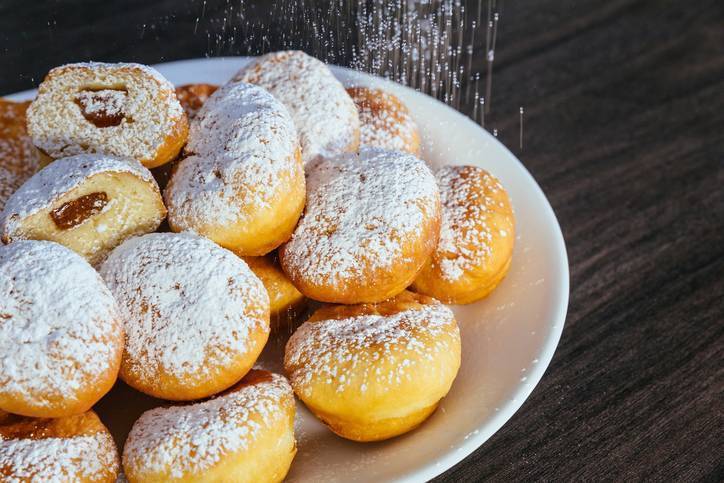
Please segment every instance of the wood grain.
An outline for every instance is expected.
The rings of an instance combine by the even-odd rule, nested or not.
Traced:
[[[724,3],[718,0],[692,2],[616,0],[510,0],[504,3],[496,55],[492,113],[485,121],[522,160],[548,195],[562,226],[571,263],[571,301],[564,335],[548,372],[518,413],[479,450],[435,481],[621,480],[716,481],[724,476],[724,322]],[[226,1],[201,1],[41,2],[6,0],[0,4],[0,92],[7,93],[34,87],[51,66],[75,60],[125,60],[152,63],[176,59],[247,52],[244,43],[217,45],[213,36],[221,30]],[[526,107],[524,149],[518,149],[518,106]],[[258,2],[256,14],[264,15],[263,2]]]

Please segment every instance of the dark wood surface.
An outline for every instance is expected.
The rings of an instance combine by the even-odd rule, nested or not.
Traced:
[[[724,475],[724,8],[722,0],[680,1],[507,0],[500,26],[494,78],[494,108],[487,125],[499,128],[501,140],[519,156],[545,191],[563,228],[571,264],[571,297],[568,317],[560,346],[543,380],[515,416],[480,449],[441,477],[438,481],[605,480],[720,481]],[[251,50],[239,37],[234,44],[215,41],[231,4],[221,1],[34,2],[27,0],[0,1],[0,94],[34,87],[50,67],[73,60],[130,60],[150,63],[209,55],[246,53]],[[526,107],[524,151],[518,149],[518,108]]]

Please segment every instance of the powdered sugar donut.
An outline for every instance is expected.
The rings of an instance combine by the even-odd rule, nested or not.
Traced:
[[[55,241],[77,252],[94,265],[103,260],[108,252],[127,238],[156,230],[166,215],[160,191],[150,172],[135,160],[118,158],[106,155],[88,154],[74,156],[55,161],[38,172],[10,197],[0,220],[0,232],[5,243],[21,239],[35,239]]]
[[[356,104],[360,119],[360,147],[376,147],[396,151],[403,151],[419,156],[420,152],[420,138],[418,128],[402,101],[392,94],[383,90],[364,87],[353,87],[346,90]]]
[[[435,173],[440,187],[442,202],[442,224],[439,244],[413,284],[413,290],[436,297],[445,302],[461,304],[470,303],[485,297],[500,283],[507,273],[511,262],[515,237],[515,224],[513,211],[507,193],[497,179],[481,168],[470,166],[445,166]]]
[[[28,130],[36,146],[52,157],[59,158],[84,153],[100,153],[136,159],[147,167],[159,166],[175,158],[187,140],[188,120],[175,95],[174,87],[155,69],[140,64],[126,63],[93,63],[69,64],[52,69],[38,88],[38,95],[28,110]]]
[[[240,258],[209,240],[193,234],[155,233],[128,240],[112,252],[99,271],[118,301],[126,329],[126,345],[120,373],[122,379],[137,390],[156,397],[173,400],[188,400],[206,397],[226,389],[241,379],[253,365],[267,340],[269,332],[269,300],[263,285]]]
[[[257,57],[235,75],[234,80],[256,84],[266,89],[288,108],[299,133],[303,161],[307,163],[322,154],[330,155],[347,152],[356,152],[359,146],[359,117],[354,103],[341,84],[324,63],[300,51],[280,51]]]
[[[218,88],[218,85],[206,84],[188,84],[176,87],[175,91],[178,99],[188,118],[193,119],[206,101]]]
[[[0,246],[0,409],[17,414],[38,417],[60,417],[86,411],[110,389],[117,377],[123,346],[123,330],[115,300],[98,275],[88,263],[75,253],[55,243],[43,241],[19,241],[6,246]]]
[[[40,153],[33,145],[31,140],[26,131],[26,110],[30,102],[16,102],[0,99],[0,214],[8,198],[39,168],[40,160]]]
[[[0,480],[10,482],[70,481],[84,483],[115,483],[120,467],[120,460],[116,446],[109,432],[92,410],[81,414],[54,419],[34,419],[11,416],[4,421],[0,421]]]
[[[377,304],[323,306],[291,336],[286,347],[284,366],[295,392],[313,413],[340,436],[357,441],[374,441],[386,439],[409,431],[423,422],[434,410],[449,390],[460,366],[461,355],[460,334],[452,311],[434,299],[406,291],[393,298]]]
[[[296,453],[294,426],[295,403],[291,388],[284,377],[264,371],[252,370],[238,385],[214,399],[190,405],[155,409],[145,412],[134,424],[124,447],[123,460],[124,471],[130,483],[157,481],[232,481],[241,483],[278,482],[283,480]]]
[[[242,83],[230,83],[216,91],[206,102],[192,122],[186,152],[190,155],[179,163],[164,193],[169,212],[169,225],[173,231],[190,230],[205,236],[241,255],[252,256],[264,255],[288,239],[303,209],[305,196],[304,177],[296,131],[285,107],[260,87]]]
[[[380,301],[400,293],[413,281],[437,243],[440,220],[440,199],[434,176],[422,161],[409,154],[365,148],[358,155],[343,155],[318,161],[308,167],[307,208],[290,241],[280,248],[281,267],[301,292],[315,300],[338,303],[355,303]]]

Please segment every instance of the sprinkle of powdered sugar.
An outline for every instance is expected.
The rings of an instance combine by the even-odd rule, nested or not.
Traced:
[[[7,200],[39,167],[39,154],[26,132],[25,123],[25,110],[28,103],[17,103],[0,99],[0,214]]]
[[[90,62],[62,65],[51,70],[39,87],[38,96],[28,110],[28,128],[36,145],[55,158],[96,151],[143,160],[154,159],[158,150],[166,141],[167,136],[174,131],[176,125],[185,114],[176,97],[174,86],[157,71],[149,66],[132,63],[110,63]],[[79,98],[87,100],[101,91],[101,97],[109,97],[108,91],[117,91],[109,98],[112,103],[125,117],[119,125],[99,128],[86,120],[77,102]],[[98,105],[97,110],[107,110],[105,106]],[[83,93],[83,88],[92,91],[87,95]]]
[[[422,224],[439,203],[439,192],[432,173],[422,160],[408,154],[369,148],[361,150],[359,155],[345,154],[330,158],[323,158],[308,166],[306,210],[291,239],[283,248],[285,266],[303,274],[314,283],[337,283],[363,276],[366,269],[387,267],[404,257],[402,242],[419,231]]]
[[[364,393],[367,388],[379,383],[394,384],[413,374],[407,369],[415,366],[420,362],[409,358],[411,352],[424,361],[434,360],[436,354],[449,352],[448,339],[438,335],[452,331],[459,333],[452,311],[441,303],[434,301],[415,308],[411,308],[389,315],[361,315],[344,318],[305,322],[290,338],[285,351],[285,365],[295,390],[302,390],[305,396],[311,396],[312,387],[308,383],[314,378],[327,378],[327,383],[336,386],[336,392],[343,392],[351,381],[350,374],[338,371],[340,366],[347,367],[362,375],[357,388]],[[381,371],[378,367],[395,367],[390,371]]]
[[[358,109],[360,120],[360,148],[367,147],[377,147],[395,151],[410,151],[410,142],[417,134],[418,130],[417,126],[406,107],[395,96],[380,89],[352,88],[348,90]]]
[[[342,85],[323,62],[300,51],[282,51],[272,53],[256,58],[237,73],[234,79],[259,85],[266,89],[288,108],[299,133],[303,161],[306,163],[323,154],[333,154],[357,150],[359,133],[359,117],[354,103]]]
[[[118,301],[126,329],[126,361],[132,365],[133,372],[149,379],[160,372],[172,374],[180,378],[196,375],[214,376],[216,370],[248,350],[250,334],[257,331],[269,331],[268,318],[259,306],[268,305],[268,296],[262,284],[240,258],[209,240],[191,233],[155,233],[129,239],[114,250],[100,268],[100,272]],[[267,302],[249,305],[249,300]]]
[[[179,478],[188,472],[204,471],[217,463],[227,455],[252,447],[260,432],[277,424],[278,418],[287,414],[281,409],[294,404],[292,389],[283,376],[272,374],[270,379],[245,386],[207,401],[189,405],[155,409],[145,412],[134,424],[126,442],[123,457],[125,467],[160,472],[170,468],[172,477]]]
[[[11,237],[14,232],[20,228],[21,221],[27,217],[51,206],[56,200],[94,175],[109,172],[130,173],[148,182],[155,183],[151,172],[136,160],[97,154],[83,154],[60,159],[50,164],[35,174],[13,194],[7,202],[0,220],[0,225],[5,236]]]
[[[0,392],[15,394],[39,404],[46,402],[43,397],[56,398],[60,396],[69,399],[86,384],[93,384],[96,377],[106,373],[115,362],[121,349],[115,341],[122,332],[119,313],[114,298],[97,273],[83,258],[59,244],[43,241],[19,241],[0,247]]]
[[[285,107],[261,87],[237,82],[225,85],[212,94],[191,122],[188,143],[184,151],[190,155],[178,165],[171,182],[164,194],[174,225],[190,230],[195,226],[221,222],[232,223],[239,222],[245,211],[238,208],[245,205],[268,206],[279,196],[279,187],[282,180],[295,177],[289,172],[300,168],[294,157],[298,148],[296,129]]]

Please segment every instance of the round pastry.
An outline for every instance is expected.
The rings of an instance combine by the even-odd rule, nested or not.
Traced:
[[[164,219],[166,212],[159,189],[150,172],[136,161],[95,154],[73,156],[55,161],[38,172],[10,197],[6,205],[0,224],[2,240],[6,243],[21,239],[35,239],[55,241],[70,248],[86,258],[91,264],[97,264],[116,246],[129,237],[154,231]]]
[[[189,233],[156,233],[130,239],[114,250],[100,268],[100,272],[118,301],[126,330],[126,343],[119,377],[135,389],[155,397],[172,400],[189,400],[203,398],[219,392],[238,382],[252,367],[267,340],[269,332],[269,299],[262,283],[240,258],[205,238]]]
[[[376,147],[390,150],[408,152],[419,157],[420,151],[420,138],[418,128],[407,108],[396,96],[383,90],[364,87],[354,87],[346,89],[358,108],[360,120],[360,147]]]
[[[140,64],[78,63],[58,67],[51,70],[38,88],[38,95],[28,110],[28,130],[36,146],[55,159],[82,153],[100,153],[136,159],[147,167],[159,166],[176,157],[186,141],[188,126],[187,118],[176,97],[174,87],[155,69]]]
[[[175,88],[176,95],[182,107],[186,113],[189,119],[193,119],[201,108],[207,99],[218,89],[218,85],[206,84],[187,84]]]
[[[0,247],[0,410],[35,417],[60,417],[85,412],[110,389],[117,377],[123,348],[123,328],[115,300],[95,270],[77,254],[55,243],[44,241],[20,241]]]
[[[262,257],[244,257],[244,260],[255,274],[262,282],[269,296],[271,324],[273,329],[277,329],[287,325],[306,306],[307,300],[304,296],[291,282],[281,268],[276,254],[272,254]]]
[[[291,388],[284,377],[264,371],[252,370],[239,384],[223,394],[210,400],[190,405],[155,409],[145,412],[133,426],[124,447],[123,464],[125,475],[131,483],[170,481],[191,481],[278,482],[283,480],[296,453],[294,434],[295,401]]]
[[[434,176],[422,161],[409,154],[375,149],[363,149],[359,155],[342,155],[317,161],[308,167],[307,204],[305,213],[289,242],[282,246],[279,253],[282,267],[297,288],[308,297],[320,301],[349,304],[380,301],[400,293],[411,283],[437,244],[440,222],[440,198]]]
[[[322,154],[334,154],[357,151],[359,144],[359,117],[354,103],[341,84],[324,63],[300,51],[281,51],[264,55],[254,59],[237,73],[233,80],[246,82],[259,85],[267,90],[288,108],[299,133],[303,161],[307,163]]]
[[[81,414],[54,419],[33,419],[21,417],[10,417],[5,422],[0,421],[0,481],[17,482],[69,481],[83,483],[112,483],[116,482],[120,467],[120,460],[116,446],[108,430],[93,411],[88,411]]]
[[[217,90],[207,101],[192,122],[186,152],[188,156],[179,163],[164,193],[169,212],[169,225],[173,231],[194,231],[243,256],[265,255],[289,238],[303,209],[305,200],[304,174],[295,128],[285,107],[260,87],[242,83],[230,83]]]
[[[424,421],[448,392],[457,373],[461,362],[461,344],[459,330],[452,311],[434,299],[406,291],[393,298],[377,304],[322,306],[292,336],[287,343],[284,361],[285,368],[295,392],[308,408],[334,432],[345,438],[357,441],[376,441],[390,438],[412,430]]]
[[[34,146],[26,131],[26,110],[30,102],[14,102],[0,98],[0,214],[8,198],[38,169],[40,161],[40,154]]]
[[[470,166],[445,166],[437,171],[436,176],[441,191],[442,209],[442,221],[439,244],[413,284],[413,290],[435,297],[447,303],[464,304],[476,301],[488,295],[501,281],[507,273],[511,262],[515,236],[515,224],[513,211],[507,193],[497,179],[481,168]]]

